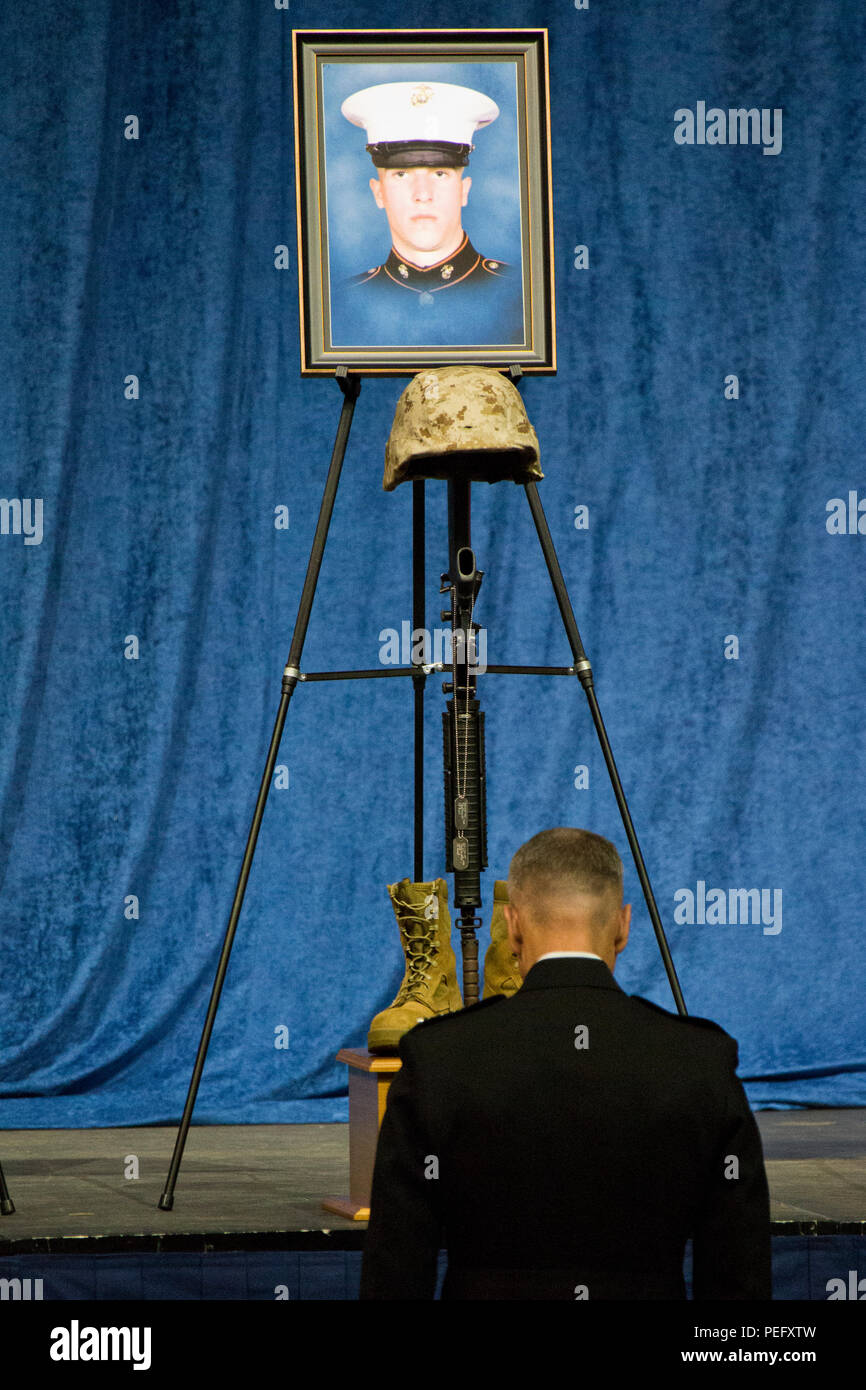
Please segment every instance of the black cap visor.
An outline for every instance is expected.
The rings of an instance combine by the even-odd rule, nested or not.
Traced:
[[[374,166],[378,168],[440,167],[462,167],[468,164],[469,154],[474,146],[441,141],[393,141],[367,145],[366,149],[370,153]]]

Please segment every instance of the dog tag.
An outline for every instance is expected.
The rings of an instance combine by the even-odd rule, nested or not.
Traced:
[[[469,799],[464,795],[460,795],[455,798],[454,807],[454,818],[455,828],[464,830],[469,828]]]
[[[453,840],[452,847],[452,851],[454,870],[464,870],[468,868],[469,862],[469,849],[468,842],[465,838],[457,837]]]

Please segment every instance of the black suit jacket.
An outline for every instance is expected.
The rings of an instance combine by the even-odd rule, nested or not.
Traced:
[[[736,1041],[710,1021],[680,1017],[623,992],[600,959],[542,960],[530,970],[519,992],[414,1027],[400,1042],[401,1069],[392,1085],[379,1139],[361,1281],[361,1298],[433,1298],[439,1249],[449,1251],[443,1298],[683,1299],[685,1242],[693,1238],[693,1294],[698,1299],[771,1298],[768,1192],[759,1133],[738,1078]]]

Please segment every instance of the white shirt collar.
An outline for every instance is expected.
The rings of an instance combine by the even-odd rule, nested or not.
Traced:
[[[596,954],[583,951],[555,951],[546,953],[537,959],[534,964],[536,964],[543,960],[558,958],[583,958],[600,960],[603,959]]]

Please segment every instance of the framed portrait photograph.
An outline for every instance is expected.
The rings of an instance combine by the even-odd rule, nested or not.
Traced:
[[[294,102],[302,375],[332,374],[341,364],[353,372],[408,374],[425,367],[467,363],[545,373],[556,371],[549,120],[547,30],[464,30],[294,31]]]

